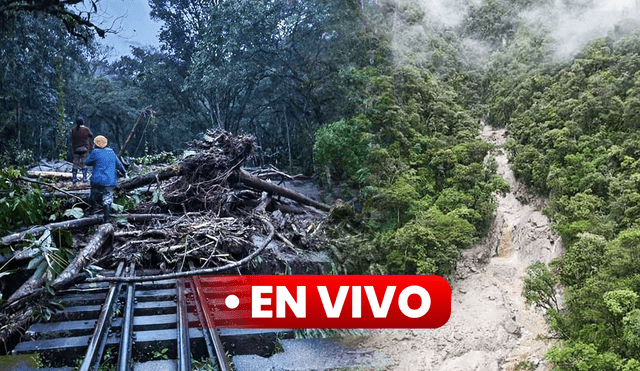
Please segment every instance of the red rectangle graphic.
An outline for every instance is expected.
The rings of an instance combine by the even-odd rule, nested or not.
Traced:
[[[226,276],[195,276],[193,286],[207,318],[207,326],[218,328],[438,328],[448,321],[451,311],[451,291],[448,282],[438,275],[259,275]]]

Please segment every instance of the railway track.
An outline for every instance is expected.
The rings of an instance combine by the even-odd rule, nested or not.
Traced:
[[[13,355],[38,353],[44,363],[53,367],[77,367],[81,371],[97,370],[104,363],[117,371],[139,370],[155,370],[158,366],[152,363],[160,360],[171,360],[173,370],[183,371],[195,369],[192,364],[209,364],[207,369],[230,370],[228,355],[249,354],[268,355],[274,351],[276,339],[293,337],[292,331],[284,330],[227,329],[217,330],[208,325],[210,319],[202,310],[208,303],[201,303],[196,292],[200,284],[199,277],[135,283],[116,283],[80,284],[61,292],[59,298],[66,309],[54,314],[49,322],[33,324],[27,331],[25,339],[14,348]],[[106,274],[120,276],[136,276],[135,266],[121,262],[115,272]]]

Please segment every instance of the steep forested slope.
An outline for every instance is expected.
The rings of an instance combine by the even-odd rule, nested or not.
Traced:
[[[457,96],[453,90],[438,82],[432,74],[415,68],[405,67],[385,72],[364,70],[362,96],[367,98],[364,111],[354,118],[327,125],[316,133],[316,161],[337,177],[342,175],[360,187],[353,203],[359,212],[355,218],[347,213],[345,221],[359,232],[354,234],[342,224],[336,232],[336,243],[340,248],[345,272],[356,273],[430,274],[449,274],[462,249],[468,246],[485,232],[496,205],[493,193],[508,190],[506,182],[496,174],[497,165],[494,161],[482,162],[492,146],[481,140],[478,134],[479,123],[472,119],[464,108],[456,102]]]
[[[640,290],[640,232],[638,221],[640,206],[638,175],[640,168],[640,137],[638,131],[640,68],[640,37],[604,38],[593,41],[568,63],[551,68],[533,68],[513,79],[496,82],[498,89],[510,85],[512,110],[507,122],[511,140],[508,144],[516,177],[551,198],[546,213],[553,219],[555,229],[562,235],[567,248],[565,256],[551,263],[551,276],[543,265],[532,268],[528,294],[532,301],[543,302],[552,291],[536,284],[545,282],[553,285],[556,279],[563,285],[565,297],[565,310],[548,310],[552,327],[563,341],[548,354],[559,370],[596,369],[601,370],[632,370],[640,367],[637,357],[640,350],[640,310],[637,303]],[[493,101],[493,109],[500,110],[506,102],[501,98]]]

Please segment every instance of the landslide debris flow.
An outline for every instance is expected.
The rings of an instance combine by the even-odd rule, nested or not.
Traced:
[[[348,344],[376,350],[388,355],[394,360],[395,365],[385,369],[390,370],[449,370],[472,371],[515,370],[519,364],[533,365],[536,370],[548,370],[543,357],[550,345],[548,327],[541,310],[527,306],[522,296],[523,282],[526,267],[536,262],[548,262],[562,254],[564,249],[560,237],[551,231],[549,220],[540,211],[546,200],[528,193],[517,181],[508,166],[508,159],[501,146],[504,142],[506,134],[504,129],[494,129],[488,126],[483,128],[482,137],[499,147],[489,155],[494,156],[499,166],[498,171],[511,185],[510,193],[498,197],[498,207],[489,233],[482,242],[463,252],[457,267],[456,277],[451,284],[452,292],[452,313],[447,325],[437,329],[417,329],[381,331],[369,336],[343,340]]]

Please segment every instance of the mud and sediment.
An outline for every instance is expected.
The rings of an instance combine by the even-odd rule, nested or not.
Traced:
[[[382,330],[365,337],[344,340],[347,344],[381,352],[392,358],[395,363],[384,370],[403,371],[417,370],[432,371],[473,371],[513,370],[521,364],[538,371],[549,370],[544,356],[551,344],[548,326],[541,310],[527,305],[522,293],[526,267],[536,262],[549,263],[553,258],[561,256],[564,251],[561,238],[551,230],[549,220],[541,211],[547,201],[543,198],[529,193],[525,187],[516,180],[508,165],[508,158],[502,147],[506,137],[506,131],[485,126],[480,134],[485,140],[498,146],[487,156],[493,156],[498,164],[498,172],[511,186],[510,192],[497,196],[498,206],[488,234],[481,242],[464,251],[456,269],[456,275],[451,281],[452,297],[452,314],[446,325],[437,329],[414,329]]]

